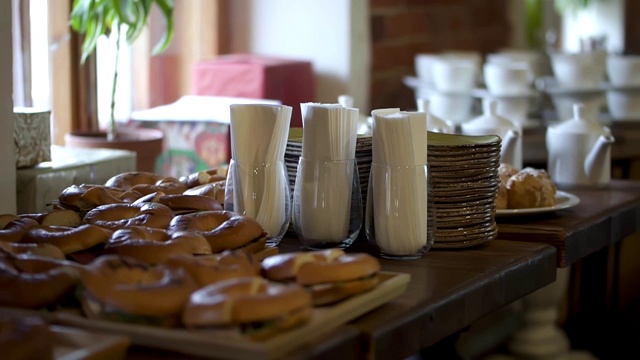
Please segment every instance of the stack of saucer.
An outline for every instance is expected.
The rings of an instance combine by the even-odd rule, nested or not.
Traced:
[[[428,157],[432,188],[433,200],[436,210],[436,233],[433,248],[463,248],[475,246],[494,239],[498,230],[495,220],[496,200],[500,184],[498,169],[500,162],[501,138],[495,135],[481,136],[467,136],[428,132]]]

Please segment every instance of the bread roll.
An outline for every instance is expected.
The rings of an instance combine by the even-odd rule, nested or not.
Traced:
[[[512,209],[525,208],[549,207],[554,205],[555,201],[556,187],[545,170],[529,168],[526,168],[509,178],[506,185],[507,189],[508,207]]]

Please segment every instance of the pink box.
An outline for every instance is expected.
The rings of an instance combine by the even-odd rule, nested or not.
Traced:
[[[315,82],[311,63],[307,61],[267,57],[247,54],[235,54],[221,56],[209,61],[200,61],[194,66],[193,77],[193,94],[198,95],[223,96],[280,100],[283,104],[293,106],[291,127],[302,127],[300,103],[315,101]]]

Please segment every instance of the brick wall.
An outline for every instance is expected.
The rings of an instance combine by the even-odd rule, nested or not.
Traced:
[[[514,0],[371,0],[372,67],[371,100],[371,108],[399,107],[403,110],[415,109],[414,91],[402,83],[402,78],[407,75],[415,75],[414,64],[414,55],[418,53],[430,53],[448,50],[474,50],[486,54],[508,46],[510,37],[510,25],[508,17],[508,2]]]

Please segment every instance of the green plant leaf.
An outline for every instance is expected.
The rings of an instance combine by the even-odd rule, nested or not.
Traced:
[[[125,24],[132,26],[137,21],[137,17],[134,13],[136,0],[111,0],[111,6],[117,15],[116,17],[118,18],[120,23]]]
[[[126,34],[126,38],[128,43],[132,43],[139,37],[147,23],[148,16],[148,12],[144,5],[142,1],[136,1],[133,12],[135,16],[136,21],[128,27]]]
[[[155,46],[152,52],[153,55],[156,55],[166,50],[171,42],[174,33],[173,18],[173,13],[174,5],[173,0],[156,0],[156,3],[159,7],[161,11],[166,22],[166,30],[160,40]]]
[[[82,46],[82,53],[81,62],[84,63],[88,57],[94,50],[97,44],[99,37],[104,34],[104,16],[102,12],[97,14],[98,17],[96,21],[88,23],[87,31]]]

